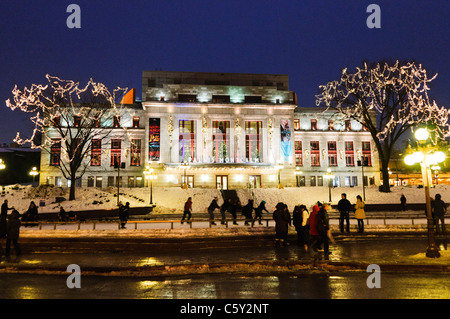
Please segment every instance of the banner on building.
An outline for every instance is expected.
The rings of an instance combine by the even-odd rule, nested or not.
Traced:
[[[281,145],[281,154],[283,158],[284,161],[289,161],[291,157],[291,137],[290,120],[280,120],[280,125]]]
[[[160,118],[149,118],[149,160],[152,161],[159,161],[160,159]]]

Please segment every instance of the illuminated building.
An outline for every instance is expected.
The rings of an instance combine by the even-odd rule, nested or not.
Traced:
[[[118,181],[123,187],[135,187],[144,186],[143,170],[149,165],[158,177],[154,185],[158,187],[197,187],[231,189],[253,187],[329,186],[323,179],[330,167],[334,176],[332,183],[336,186],[353,186],[362,185],[362,172],[357,161],[364,157],[368,166],[363,169],[367,185],[380,183],[378,161],[370,134],[357,121],[345,121],[334,111],[317,108],[297,107],[296,94],[289,90],[289,77],[284,75],[153,71],[143,71],[142,84],[142,102],[127,105],[125,113],[117,124],[117,130],[111,134],[111,143],[103,145],[92,144],[91,163],[79,185],[93,187],[115,186]],[[64,184],[56,169],[45,169],[41,169],[41,182]],[[52,155],[42,154],[42,162],[46,168],[50,167]],[[125,162],[119,176],[114,166],[114,162]],[[128,103],[135,101],[127,96]]]

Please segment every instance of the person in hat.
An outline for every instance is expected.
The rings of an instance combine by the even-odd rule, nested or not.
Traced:
[[[273,218],[275,221],[275,242],[277,246],[284,246],[288,245],[287,239],[288,233],[288,228],[291,223],[291,217],[288,211],[287,206],[283,203],[279,202],[276,206],[276,209],[273,214]]]

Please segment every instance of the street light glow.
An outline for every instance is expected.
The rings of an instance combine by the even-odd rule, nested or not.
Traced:
[[[419,141],[424,141],[428,139],[429,135],[428,130],[424,128],[419,128],[421,129],[417,129],[415,133],[415,138]]]

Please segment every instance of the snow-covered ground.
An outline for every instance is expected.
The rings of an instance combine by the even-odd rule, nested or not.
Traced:
[[[0,195],[4,199],[8,199],[9,207],[15,207],[21,214],[26,211],[32,200],[39,206],[39,213],[48,212],[57,212],[61,204],[66,211],[78,211],[90,209],[109,209],[117,207],[116,188],[99,189],[95,188],[77,188],[75,201],[68,201],[69,196],[68,189],[53,187],[37,187],[13,185],[4,187]],[[185,202],[189,196],[193,199],[193,212],[197,213],[206,212],[207,208],[214,196],[219,196],[219,206],[223,202],[220,191],[216,189],[205,189],[201,188],[187,189],[182,189],[178,187],[166,188],[153,187],[153,201],[156,205],[153,214],[164,213],[181,213]],[[316,201],[328,202],[328,187],[302,187],[281,189],[273,188],[254,189],[255,202],[266,201],[266,206],[269,211],[273,211],[277,202],[285,202],[291,210],[294,205],[303,204],[310,208]],[[365,187],[366,204],[399,203],[401,194],[405,195],[408,203],[425,203],[425,189],[414,187],[392,187],[390,193],[379,192],[377,187]],[[120,188],[120,200],[124,203],[128,201],[132,207],[143,206],[148,206],[150,199],[149,188]],[[349,200],[354,204],[357,195],[362,195],[362,187],[342,187],[332,189],[332,203],[335,204],[339,201],[341,193],[346,193]],[[446,203],[450,202],[450,185],[438,185],[430,190],[430,194],[433,198],[438,192]],[[237,193],[243,205],[247,203],[248,198],[251,198],[251,191],[244,189],[238,189]],[[57,197],[63,197],[67,200],[60,203],[55,202]],[[45,206],[40,206],[40,201],[45,201]]]

